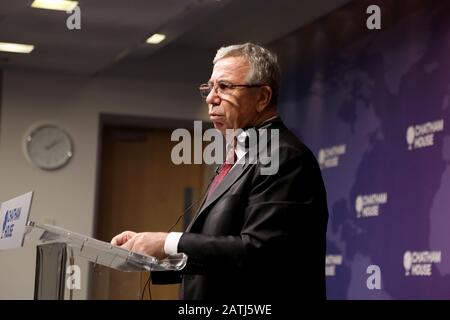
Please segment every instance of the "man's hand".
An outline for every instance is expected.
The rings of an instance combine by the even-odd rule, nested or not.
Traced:
[[[135,236],[138,233],[131,231],[125,231],[121,233],[112,238],[111,243],[112,245],[121,246]]]
[[[168,234],[159,232],[147,232],[137,233],[130,231],[126,231],[116,236],[111,240],[111,244],[120,246],[123,248],[133,251],[146,254],[157,258],[158,259],[162,259],[167,256],[164,251],[164,246],[166,238]]]

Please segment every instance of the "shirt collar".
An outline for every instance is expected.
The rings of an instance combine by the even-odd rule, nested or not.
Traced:
[[[237,161],[238,161],[243,157],[245,156],[246,152],[245,147],[243,143],[237,143],[235,151],[237,157]],[[244,142],[247,135],[245,131],[243,131],[237,136],[237,140],[239,141],[243,141]]]
[[[246,148],[245,147],[245,142],[244,144],[247,135],[246,130],[251,129],[249,128],[261,129],[265,128],[271,125],[273,121],[280,117],[277,115],[267,119],[259,125],[255,127],[250,127],[245,129],[237,136],[237,140],[242,143],[237,143],[235,151],[237,158],[237,162],[244,157],[247,152]],[[227,146],[227,151],[233,146],[229,143]]]
[[[242,142],[241,143],[237,143],[236,146],[235,152],[237,157],[237,162],[244,157],[247,152],[246,148],[244,143],[247,135],[246,130],[250,129],[251,128],[260,129],[265,128],[271,125],[273,121],[280,117],[277,115],[274,116],[266,120],[257,126],[255,126],[244,128],[244,130],[236,137],[238,141]],[[226,147],[227,155],[229,150],[233,147],[231,143],[228,143]]]

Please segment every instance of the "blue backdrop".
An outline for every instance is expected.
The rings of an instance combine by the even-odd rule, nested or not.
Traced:
[[[330,299],[450,299],[450,37],[450,10],[443,0],[441,5],[421,9],[405,16],[394,24],[380,31],[367,31],[364,36],[333,53],[309,63],[296,64],[296,57],[291,55],[288,62],[289,68],[285,70],[279,108],[285,122],[311,149],[318,158],[327,189],[330,218],[328,227],[326,264],[327,294]],[[381,289],[371,289],[367,282],[373,271],[368,266],[380,267]],[[301,41],[290,34],[289,41]]]

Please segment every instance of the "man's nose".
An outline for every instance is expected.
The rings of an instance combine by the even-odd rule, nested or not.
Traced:
[[[220,103],[220,99],[219,95],[218,95],[216,90],[213,88],[209,93],[207,97],[206,96],[206,101],[208,104],[209,105],[216,105]]]

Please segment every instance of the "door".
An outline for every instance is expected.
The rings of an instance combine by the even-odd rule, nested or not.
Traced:
[[[177,143],[170,140],[172,130],[106,127],[103,132],[101,158],[101,172],[98,204],[96,237],[105,241],[110,241],[113,236],[125,230],[130,230],[138,232],[149,231],[161,231],[166,232],[178,219],[186,207],[192,203],[198,202],[188,213],[194,212],[201,200],[206,183],[205,175],[209,170],[207,166],[190,164],[174,165],[171,160],[171,150]],[[90,297],[94,299],[140,299],[143,292],[145,283],[148,279],[148,273],[125,273],[101,267],[95,267],[92,273]],[[150,291],[152,299],[178,299],[179,295],[180,285],[151,285]],[[187,219],[180,219],[179,223],[171,231],[183,231]],[[149,298],[148,289],[143,296]]]

